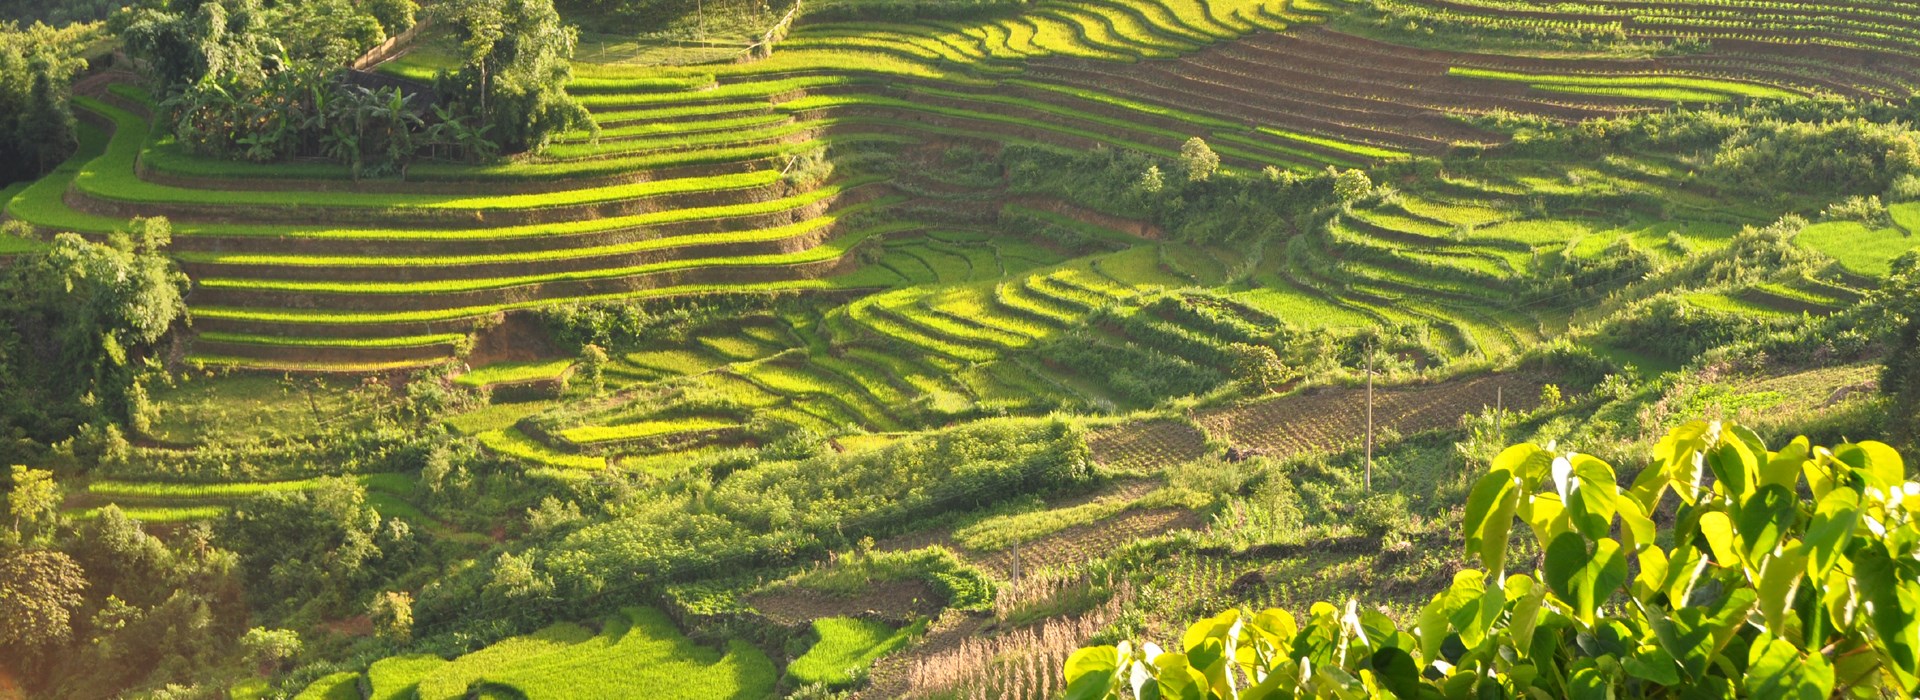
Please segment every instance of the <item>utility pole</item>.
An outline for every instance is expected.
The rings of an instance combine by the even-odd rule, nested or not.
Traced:
[[[1366,365],[1367,383],[1367,419],[1365,457],[1365,489],[1371,493],[1371,479],[1373,468],[1374,428],[1374,374],[1373,370],[1374,356],[1374,347],[1371,341],[1367,345],[1367,361]]]
[[[1018,586],[1020,582],[1020,562],[1019,543],[1015,539],[1012,549],[1012,566],[1011,577],[1014,585]]]

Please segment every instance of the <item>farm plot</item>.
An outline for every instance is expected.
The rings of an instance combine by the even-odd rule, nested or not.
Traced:
[[[1197,420],[1210,433],[1239,449],[1280,458],[1351,446],[1366,429],[1366,393],[1364,389],[1334,388],[1299,393],[1204,413]],[[1377,426],[1408,434],[1426,430],[1456,427],[1461,417],[1498,405],[1524,412],[1537,404],[1544,381],[1537,377],[1503,373],[1422,386],[1376,388],[1374,418]]]
[[[1096,432],[1088,440],[1094,461],[1113,469],[1136,471],[1176,465],[1202,458],[1209,450],[1206,443],[1207,436],[1192,425],[1178,420],[1161,418],[1125,424]]]

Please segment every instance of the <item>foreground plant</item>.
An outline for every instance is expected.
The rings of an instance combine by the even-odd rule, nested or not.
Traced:
[[[1907,481],[1900,454],[1876,441],[1815,448],[1804,437],[1771,452],[1754,433],[1734,425],[1694,422],[1669,432],[1630,488],[1620,488],[1614,468],[1595,457],[1524,444],[1503,451],[1470,495],[1464,524],[1467,554],[1485,569],[1463,571],[1425,607],[1411,631],[1351,601],[1344,608],[1317,602],[1303,622],[1284,610],[1228,611],[1190,626],[1175,652],[1148,643],[1082,648],[1065,665],[1070,698],[1617,698],[1735,698],[1912,697],[1920,681],[1920,530],[1909,504],[1920,505],[1920,484]],[[1532,531],[1544,556],[1539,570],[1506,576],[1510,529],[1517,518]],[[1652,516],[1673,493],[1672,528],[1663,531]]]

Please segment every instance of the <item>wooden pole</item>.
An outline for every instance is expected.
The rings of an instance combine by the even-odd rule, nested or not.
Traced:
[[[1020,579],[1020,557],[1018,540],[1013,543],[1012,552],[1012,565],[1011,578],[1015,586],[1019,585]]]
[[[1374,430],[1374,402],[1373,345],[1370,341],[1367,347],[1367,362],[1366,366],[1367,380],[1367,421],[1365,455],[1365,489],[1371,493],[1371,479],[1373,468]]]
[[[1496,412],[1497,428],[1500,436],[1500,440],[1504,443],[1506,436],[1504,429],[1504,413],[1503,386],[1496,386]]]

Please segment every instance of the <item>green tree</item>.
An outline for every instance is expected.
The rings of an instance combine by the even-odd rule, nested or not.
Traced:
[[[1183,144],[1180,153],[1181,161],[1190,182],[1200,182],[1209,180],[1219,169],[1222,160],[1201,137],[1192,137]]]
[[[387,591],[376,595],[367,611],[377,636],[383,639],[403,643],[412,639],[413,615],[413,599],[410,593],[402,591]]]
[[[271,675],[279,672],[301,652],[303,644],[297,632],[292,630],[255,627],[247,631],[239,640],[244,659],[262,675]]]
[[[587,382],[593,393],[597,395],[605,391],[604,370],[609,359],[605,350],[598,345],[588,344],[582,348],[578,365],[580,377]]]
[[[73,635],[73,614],[83,601],[81,592],[88,586],[84,571],[70,556],[59,552],[38,550],[23,550],[0,555],[0,648],[24,655],[39,655],[67,642]]]
[[[541,149],[559,132],[584,127],[597,129],[588,113],[564,88],[572,78],[571,61],[578,38],[578,29],[563,24],[551,0],[450,0],[433,7],[454,27],[463,55],[463,65],[457,72],[440,76],[440,94],[451,96],[485,128],[491,128],[491,137],[506,153]]]
[[[1892,399],[1889,421],[1890,434],[1909,446],[1920,438],[1920,253],[1909,251],[1895,260],[1890,273],[1878,289],[1868,294],[1862,305],[1862,327],[1879,329],[1891,349],[1881,373],[1879,388]]]
[[[269,14],[258,0],[163,0],[115,17],[109,26],[123,40],[126,51],[166,93],[174,93],[209,80],[234,79],[240,87],[258,87],[271,68],[281,65],[285,52],[268,24]]]
[[[1164,176],[1158,165],[1150,165],[1141,175],[1133,186],[1138,192],[1148,195],[1155,195],[1164,190],[1165,186]]]
[[[74,234],[60,234],[45,251],[21,257],[0,275],[0,370],[19,381],[0,382],[0,424],[22,430],[43,443],[56,443],[74,434],[82,424],[127,423],[134,385],[144,366],[142,359],[184,314],[186,279],[158,249],[165,237],[163,219],[138,222],[134,234],[116,234],[105,244],[92,243]]]
[[[32,469],[19,465],[12,465],[8,489],[4,495],[13,533],[22,540],[45,524],[52,522],[56,515],[60,500],[59,490],[50,471]]]
[[[365,488],[349,478],[332,478],[311,491],[263,494],[237,507],[214,526],[218,540],[238,553],[252,597],[264,605],[285,606],[314,603],[327,612],[358,612],[356,601],[379,579],[388,560],[382,546],[406,545],[404,534],[388,534],[378,513],[367,503]]]
[[[1294,379],[1298,375],[1283,363],[1275,350],[1267,346],[1242,343],[1233,343],[1228,349],[1233,359],[1232,375],[1245,381],[1251,386],[1262,391],[1270,390]]]
[[[1520,444],[1501,453],[1470,493],[1463,524],[1466,556],[1484,568],[1464,570],[1422,609],[1413,628],[1402,630],[1383,614],[1357,604],[1316,603],[1303,621],[1282,610],[1229,611],[1192,625],[1173,650],[1131,643],[1082,649],[1067,660],[1068,698],[1464,698],[1509,697],[1597,698],[1827,698],[1840,688],[1847,697],[1912,697],[1920,684],[1920,568],[1910,565],[1920,544],[1920,508],[1898,452],[1874,441],[1816,448],[1803,437],[1772,451],[1754,433],[1736,426],[1696,421],[1673,430],[1655,447],[1651,462],[1624,488],[1612,466],[1592,456]],[[1544,557],[1538,570],[1512,573],[1510,537],[1516,520],[1530,531]],[[1672,525],[1653,516],[1671,507]]]
[[[1356,169],[1349,169],[1334,174],[1334,192],[1337,200],[1343,205],[1351,204],[1366,198],[1372,194],[1374,186],[1369,176],[1363,171]],[[1329,171],[1334,170],[1329,165]]]
[[[47,172],[69,157],[77,146],[76,121],[69,105],[71,80],[87,64],[75,54],[77,45],[86,42],[89,30],[68,29],[58,30],[39,24],[23,30],[12,24],[0,22],[0,184],[35,178]]]

